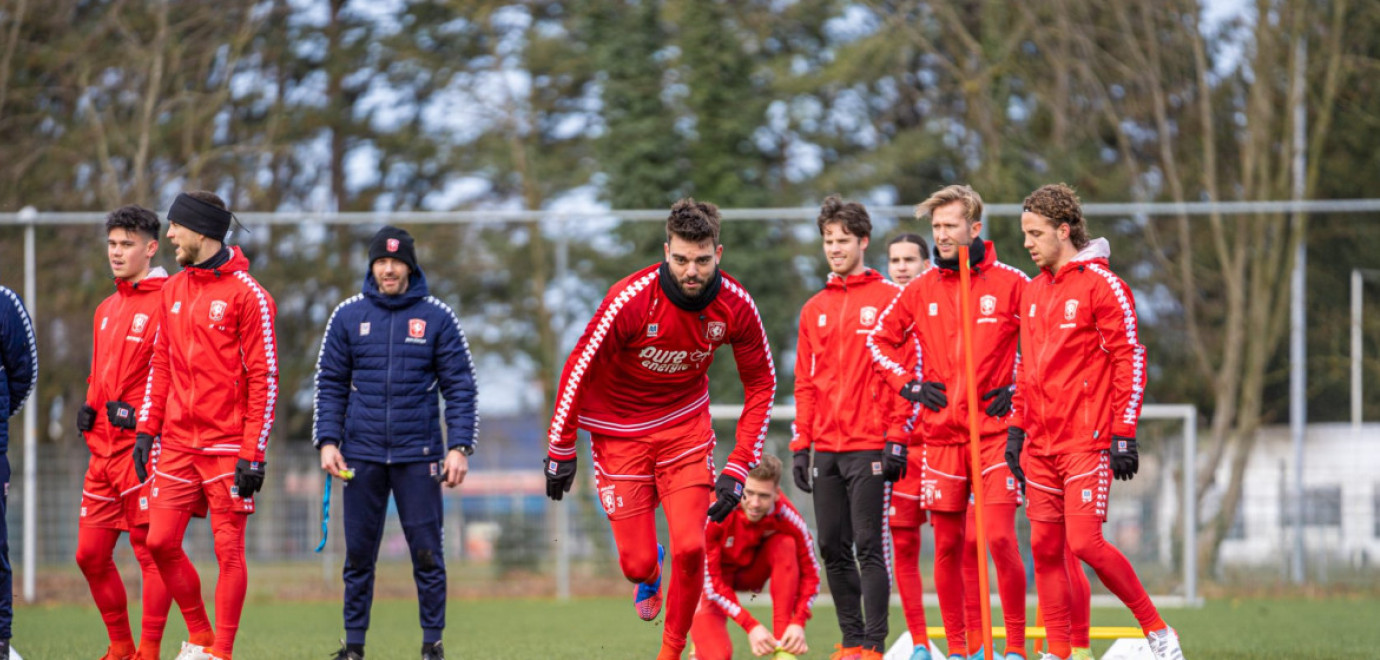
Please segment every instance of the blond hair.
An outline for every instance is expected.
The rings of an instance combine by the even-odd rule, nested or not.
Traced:
[[[760,463],[748,473],[748,476],[754,479],[771,482],[779,486],[783,468],[780,459],[770,454],[764,454]]]
[[[934,193],[927,199],[915,207],[915,217],[919,219],[932,214],[935,210],[953,203],[962,203],[964,212],[964,217],[969,224],[982,220],[983,203],[979,194],[970,186],[959,184],[947,186]]]

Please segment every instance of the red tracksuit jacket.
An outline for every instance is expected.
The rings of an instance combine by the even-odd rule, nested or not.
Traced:
[[[960,272],[934,266],[909,283],[893,305],[884,311],[876,329],[868,338],[874,360],[884,370],[890,394],[900,399],[899,389],[913,378],[900,344],[914,335],[920,342],[921,381],[936,381],[945,384],[948,405],[936,413],[922,406],[917,431],[928,445],[951,445],[969,442],[967,388],[960,313]],[[970,294],[974,321],[974,360],[979,398],[994,388],[1010,386],[1015,381],[1020,320],[1018,306],[1028,279],[1021,271],[998,261],[992,242],[985,242],[983,257],[972,273]],[[1007,422],[985,414],[986,403],[980,400],[978,415],[981,436],[986,437],[1005,433]]]
[[[797,599],[792,611],[791,622],[803,626],[810,619],[812,605],[820,590],[820,567],[814,554],[813,538],[803,518],[783,493],[773,510],[756,523],[750,522],[741,507],[737,508],[721,523],[708,522],[706,529],[705,549],[706,597],[748,632],[759,623],[740,603],[732,586],[724,577],[725,573],[733,573],[751,566],[763,542],[773,534],[789,534],[795,538],[800,576]]]
[[[143,401],[155,339],[159,329],[161,291],[168,278],[166,271],[160,267],[153,269],[140,283],[132,284],[122,279],[116,279],[116,291],[97,307],[94,316],[93,351],[85,403],[97,411],[92,430],[83,434],[92,454],[101,457],[110,457],[128,453],[135,443],[135,432],[113,427],[107,420],[106,402],[121,401],[133,406]]]
[[[251,461],[264,461],[279,394],[275,331],[276,305],[273,299],[248,272],[249,261],[236,246],[229,261],[215,270],[189,267],[168,279],[162,291],[161,320],[137,431],[161,437],[161,447],[205,454],[232,454]]]
[[[875,270],[867,269],[861,274],[843,277],[830,273],[824,289],[806,302],[800,314],[795,379],[796,418],[790,448],[793,452],[814,447],[816,451],[843,452],[881,449],[888,438],[909,438],[903,427],[911,408],[905,400],[891,392],[879,371],[868,358],[867,338],[886,308],[901,290],[898,285],[885,279]]]
[[[775,372],[767,337],[753,299],[735,279],[722,272],[722,285],[714,301],[698,313],[678,308],[663,292],[660,264],[642,269],[612,286],[564,365],[548,436],[548,454],[554,461],[574,458],[577,427],[609,436],[638,437],[703,412],[709,404],[707,372],[718,346],[731,345],[745,393],[744,408],[736,428],[736,444],[723,470],[743,482],[760,459],[775,392]]]
[[[1024,449],[1032,455],[1045,456],[1107,450],[1113,435],[1135,437],[1146,384],[1145,347],[1139,343],[1135,302],[1130,288],[1108,268],[1110,249],[1106,239],[1095,239],[1057,273],[1045,269],[1027,287],[1022,298],[1021,348],[1023,359],[1010,425],[1024,429],[1029,435]]]

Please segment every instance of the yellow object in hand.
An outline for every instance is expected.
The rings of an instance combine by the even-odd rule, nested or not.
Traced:
[[[339,471],[340,476],[342,479],[347,481],[352,479],[355,475],[354,470],[346,468]]]

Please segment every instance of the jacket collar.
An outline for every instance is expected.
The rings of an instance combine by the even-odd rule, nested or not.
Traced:
[[[213,277],[218,278],[224,275],[248,271],[249,261],[244,255],[240,247],[235,246],[227,248],[231,254],[226,262],[218,266],[208,268],[198,265],[187,266],[183,271],[194,277]]]
[[[722,287],[723,275],[721,268],[716,268],[714,277],[705,286],[703,291],[700,295],[693,297],[688,296],[681,290],[669,268],[669,262],[663,261],[659,271],[659,281],[663,292],[675,306],[686,311],[695,312],[701,311],[713,303]]]
[[[406,291],[398,295],[385,295],[379,291],[377,282],[372,274],[372,270],[366,274],[362,288],[363,295],[375,304],[388,309],[401,309],[412,305],[428,296],[428,287],[423,270],[419,267],[409,275],[409,285]]]
[[[168,278],[168,274],[164,268],[160,266],[152,268],[143,280],[137,283],[131,283],[127,280],[115,278],[115,283],[118,292],[124,295],[143,292],[143,293],[160,291]]]
[[[997,259],[995,248],[991,241],[977,239],[971,244],[969,252],[969,263],[974,275],[989,268]],[[933,263],[942,276],[959,276],[959,262],[957,256],[953,259],[941,259],[935,247]]]
[[[877,271],[871,268],[867,268],[862,272],[857,274],[846,276],[841,276],[831,271],[826,279],[825,289],[843,289],[883,279],[882,275]]]
[[[1107,239],[1100,237],[1091,240],[1070,262],[1066,264],[1056,273],[1047,268],[1043,269],[1056,279],[1075,269],[1080,269],[1087,265],[1095,263],[1105,266],[1109,264],[1110,254],[1110,245]]]

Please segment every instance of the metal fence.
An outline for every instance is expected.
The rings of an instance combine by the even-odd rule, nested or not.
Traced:
[[[325,317],[338,301],[356,292],[365,267],[364,243],[377,225],[388,222],[413,228],[434,293],[457,309],[479,360],[483,444],[464,487],[446,493],[446,550],[454,590],[535,595],[599,593],[622,589],[611,534],[586,479],[589,473],[586,453],[576,496],[556,505],[545,500],[540,466],[546,416],[536,382],[532,283],[539,257],[548,260],[541,296],[563,348],[555,357],[557,367],[606,287],[634,268],[660,259],[658,222],[665,211],[596,211],[585,213],[503,212],[371,214],[241,214],[251,232],[237,239],[252,256],[254,274],[278,300],[284,395],[270,452],[270,478],[248,532],[253,589],[284,597],[337,594],[343,549],[336,503],[324,553],[312,552],[321,538],[321,473],[309,441],[311,368]],[[35,313],[43,368],[39,392],[11,437],[16,487],[10,493],[11,550],[26,599],[86,598],[73,558],[85,449],[71,426],[73,403],[84,389],[92,308],[109,291],[100,214],[0,214],[0,282],[21,291]],[[1209,579],[1230,585],[1287,579],[1295,537],[1302,542],[1310,582],[1380,584],[1374,558],[1380,548],[1380,479],[1379,427],[1317,424],[1308,428],[1306,462],[1293,459],[1288,431],[1268,425],[1248,467],[1239,512]],[[1106,535],[1128,552],[1154,592],[1194,598],[1199,592],[1194,536],[1202,524],[1183,503],[1201,499],[1204,518],[1223,500],[1222,478],[1204,494],[1191,492],[1207,447],[1201,437],[1210,402],[1197,400],[1176,408],[1148,406],[1142,432],[1146,456],[1136,481],[1116,484]],[[778,358],[780,413],[789,410],[795,313],[824,280],[813,209],[725,209],[725,269],[738,275],[759,300]],[[1310,213],[1315,227],[1333,223],[1378,224],[1380,199],[1331,202],[1161,205],[1086,205],[1095,232],[1114,227],[1123,242],[1139,241],[1136,228],[1177,215]],[[1336,364],[1342,391],[1361,400],[1359,384],[1375,382],[1376,317],[1372,314],[1353,321],[1354,335],[1341,328],[1314,327],[1309,332],[1337,334],[1336,352],[1313,354],[1314,364]],[[1113,264],[1137,292],[1145,335],[1159,333],[1160,351],[1182,351],[1157,318],[1173,305],[1140,265],[1122,270],[1114,251]],[[873,207],[874,241],[869,262],[883,270],[881,238],[906,230],[929,235],[913,222],[909,206]],[[1006,262],[1029,266],[1014,242],[1017,205],[989,205],[989,227]],[[721,354],[713,377],[715,401],[739,401],[730,359]],[[384,564],[402,566],[408,557],[399,526],[390,521],[381,552]],[[186,545],[197,563],[214,562],[206,524],[193,523]],[[1266,392],[1270,424],[1285,423],[1288,396],[1276,374]],[[781,419],[770,427],[768,448],[787,457],[788,425]],[[1365,369],[1348,370],[1347,337],[1369,354]],[[1356,300],[1374,300],[1374,285],[1356,294]],[[1152,375],[1149,400],[1163,402]],[[719,436],[732,437],[731,421],[723,420]],[[809,498],[794,498],[813,520]],[[544,253],[532,249],[535,235],[545,240]],[[1360,264],[1336,264],[1347,275]]]

